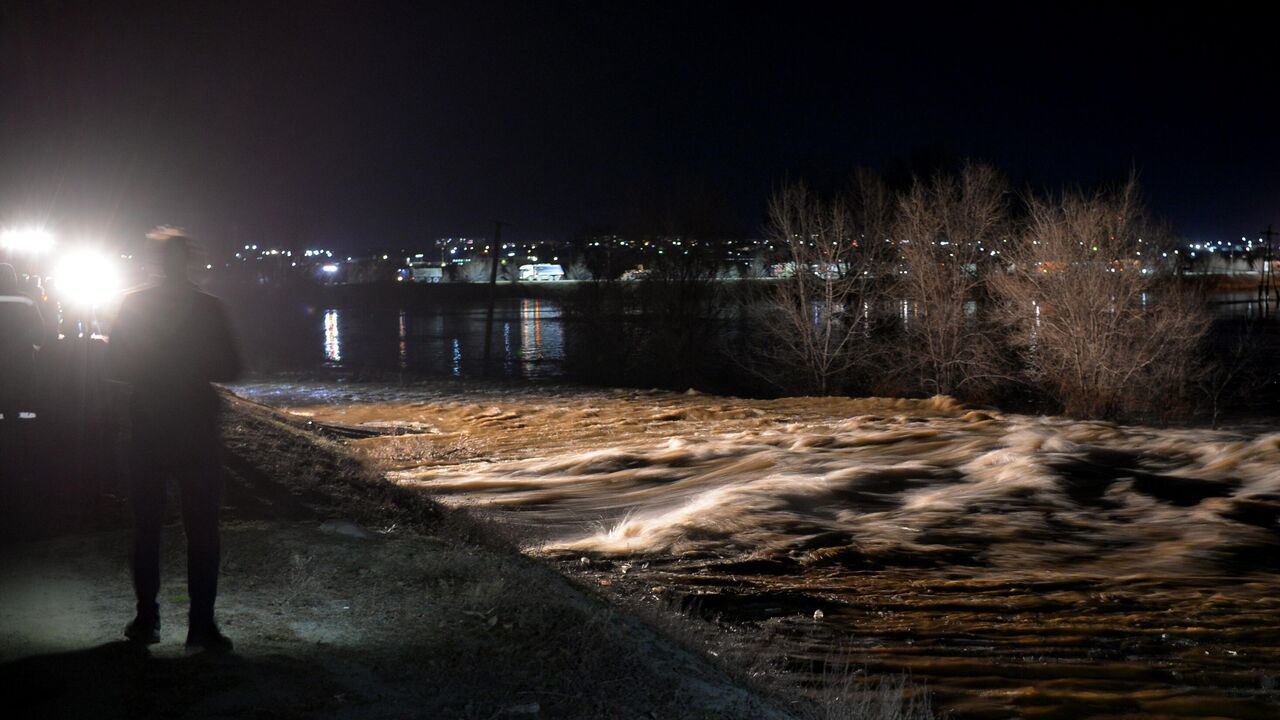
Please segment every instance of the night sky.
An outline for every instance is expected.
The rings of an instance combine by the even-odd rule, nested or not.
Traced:
[[[64,236],[131,241],[156,224],[180,225],[218,249],[249,243],[365,248],[424,245],[437,236],[490,233],[493,218],[510,222],[515,239],[563,239],[588,229],[637,229],[685,196],[716,208],[727,232],[758,234],[769,191],[788,175],[835,188],[860,164],[900,174],[969,156],[997,164],[1022,188],[1116,180],[1136,166],[1154,207],[1189,238],[1239,238],[1280,220],[1280,153],[1272,25],[1218,3],[1201,10],[1041,4],[933,9],[914,3],[886,3],[877,11],[848,2],[836,10],[787,2],[749,11],[744,3],[403,3],[375,9],[372,3],[246,3],[85,4],[3,0],[0,11],[0,225],[46,223]]]

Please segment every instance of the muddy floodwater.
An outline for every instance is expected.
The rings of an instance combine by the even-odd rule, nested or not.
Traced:
[[[747,400],[692,394],[435,383],[408,387],[264,382],[237,385],[235,392],[321,423],[360,429],[352,445],[384,468],[392,481],[493,513],[528,537],[528,550],[632,593],[657,598],[758,637],[789,669],[818,671],[835,656],[876,672],[909,672],[952,717],[1280,717],[1280,429],[1157,429],[977,411],[946,400],[809,399]]]

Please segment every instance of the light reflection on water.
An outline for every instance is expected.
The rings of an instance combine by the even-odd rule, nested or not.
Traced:
[[[324,356],[327,361],[334,363],[342,362],[339,320],[339,311],[335,309],[325,310],[323,322],[324,326]]]
[[[273,345],[269,351],[278,354],[292,353],[295,365],[313,366],[320,363],[351,368],[411,372],[427,376],[469,376],[483,374],[485,307],[479,304],[447,305],[429,309],[361,310],[350,308],[328,308],[308,321],[316,335],[303,352]],[[494,313],[493,368],[509,378],[560,378],[566,352],[566,334],[576,328],[565,323],[559,303],[544,299],[515,299],[499,301]],[[1255,318],[1267,308],[1258,304],[1254,293],[1215,296],[1211,310],[1216,319],[1230,321]],[[922,319],[923,307],[915,301],[900,300],[884,307],[907,329]],[[963,305],[964,318],[972,323],[983,314],[978,304],[970,300]],[[1030,339],[1034,348],[1040,326],[1042,308],[1032,302],[1027,309],[1036,316]],[[268,341],[283,344],[290,341],[284,337],[271,337]],[[815,322],[823,317],[822,309],[814,307]],[[707,332],[730,331],[713,325]],[[864,306],[862,319],[866,319],[870,310]]]
[[[1267,317],[1275,317],[1277,313],[1277,303],[1265,300],[1259,301],[1256,291],[1228,293],[1214,297],[1211,303],[1211,310],[1214,317],[1220,319],[1255,319]]]
[[[407,315],[405,311],[401,310],[398,316],[398,367],[402,370],[408,369],[407,322]]]
[[[348,368],[411,371],[426,375],[477,376],[483,372],[485,312],[482,306],[430,311],[396,310],[393,321],[386,311],[363,312],[351,309],[326,308],[320,316],[317,361]],[[557,376],[564,357],[564,333],[559,307],[544,300],[521,300],[500,303],[495,312],[495,330],[492,342],[493,367],[506,377],[540,378]]]

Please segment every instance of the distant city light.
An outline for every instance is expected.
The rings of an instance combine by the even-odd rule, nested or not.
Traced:
[[[0,231],[0,248],[16,252],[38,254],[48,250],[54,245],[54,238],[51,233],[41,228],[20,228]]]

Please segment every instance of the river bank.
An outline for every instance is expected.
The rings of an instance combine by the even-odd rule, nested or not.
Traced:
[[[163,642],[145,652],[119,640],[133,606],[126,564],[128,537],[125,509],[108,487],[92,512],[70,515],[48,506],[49,490],[7,476],[5,515],[26,514],[27,537],[9,537],[0,552],[0,682],[6,689],[6,705],[24,717],[250,717],[451,718],[542,717],[704,718],[789,717],[759,695],[676,642],[575,588],[546,566],[513,553],[490,530],[370,474],[341,447],[245,402],[231,399],[225,425],[228,472],[220,618],[237,651],[223,658],[183,651],[185,592],[181,530],[174,511],[166,528]],[[36,522],[31,516],[47,512],[49,522]]]

